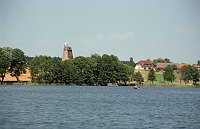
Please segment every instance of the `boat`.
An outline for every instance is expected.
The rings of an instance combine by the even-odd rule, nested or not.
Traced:
[[[140,88],[136,85],[132,88],[137,89],[138,89]]]

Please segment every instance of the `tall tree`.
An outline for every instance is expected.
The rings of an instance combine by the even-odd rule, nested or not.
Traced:
[[[170,63],[170,59],[166,58],[164,59],[165,63]]]
[[[195,66],[192,66],[191,69],[191,80],[192,80],[194,85],[198,84],[196,83],[199,82],[200,74],[198,70]]]
[[[91,68],[93,72],[94,77],[94,81],[93,84],[95,85],[99,85],[100,79],[100,73],[101,69],[100,71],[101,60],[101,56],[97,54],[93,54],[92,56],[91,54],[91,59],[90,60],[91,64]]]
[[[67,60],[63,62],[61,62],[62,64],[62,73],[61,71],[63,78],[63,82],[66,84],[75,84],[77,83],[77,79],[79,78],[78,72],[78,68],[74,65],[73,60],[73,59],[71,60]]]
[[[37,56],[34,58],[29,62],[29,66],[31,74],[32,80],[33,82],[46,83],[53,83],[56,79],[58,77],[55,77],[55,71],[57,71],[58,65],[57,67],[58,63],[58,60],[54,58],[47,56],[43,56],[39,55],[41,56]]]
[[[196,85],[199,80],[199,72],[197,68],[193,66],[189,65],[187,66],[183,66],[181,69],[181,80],[184,80],[186,86],[187,83],[189,83],[189,81],[193,81],[193,84]]]
[[[109,83],[115,82],[114,78],[115,79],[116,79],[115,77],[117,73],[116,71],[115,73],[114,62],[112,60],[111,56],[104,54],[101,59],[101,61],[99,65],[100,72],[99,75],[99,79],[100,77],[99,81],[100,85],[107,85]]]
[[[12,54],[12,48],[6,47],[4,48],[0,48],[0,71],[1,83],[3,83],[5,76],[9,68],[11,63],[9,62],[11,62]]]
[[[190,74],[191,73],[190,69],[191,71],[190,67],[192,66],[183,66],[181,69],[181,80],[184,80],[186,86],[187,82],[188,84],[190,79],[191,81],[191,77]]]
[[[144,78],[143,78],[141,73],[139,71],[135,73],[134,78],[135,81],[140,84],[143,82],[144,82]]]
[[[130,57],[130,61],[129,61],[128,65],[133,67],[134,69],[135,65],[135,62],[134,62],[132,57]]]
[[[152,69],[151,69],[148,74],[148,81],[152,82],[153,85],[154,81],[156,81],[155,71]]]
[[[10,70],[9,68],[10,74],[11,76],[15,76],[18,82],[19,78],[19,77],[22,73],[26,73],[26,58],[23,51],[17,48],[16,48],[12,50],[12,54],[11,63]]]
[[[75,58],[74,57],[74,61],[73,59],[74,64],[77,68],[78,69],[78,73],[79,77],[77,79],[77,84],[86,84],[91,85],[94,81],[94,77],[93,72],[91,68],[91,64],[92,65],[89,59],[90,58],[82,57],[84,56],[80,56]]]
[[[120,62],[117,67],[118,67],[117,76],[117,81],[119,82],[123,82],[125,86],[127,84],[127,80],[128,81],[132,78],[133,74],[133,67],[126,64],[123,64]]]
[[[174,72],[174,71],[171,65],[168,65],[164,70],[163,76],[164,80],[172,83],[176,78]]]

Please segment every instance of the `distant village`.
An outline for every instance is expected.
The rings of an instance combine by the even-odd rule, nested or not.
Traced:
[[[147,71],[151,69],[154,69],[156,71],[162,71],[167,67],[165,66],[172,65],[176,66],[177,70],[181,69],[184,65],[185,66],[191,65],[191,64],[187,64],[183,63],[179,64],[181,63],[174,63],[169,61],[169,58],[168,61],[166,61],[160,58],[156,59],[155,60],[159,61],[157,62],[153,62],[150,60],[149,59],[145,60],[141,60],[136,63],[135,68],[137,70],[147,70]],[[197,64],[192,64],[194,66],[199,70],[200,70],[200,61],[197,61]]]

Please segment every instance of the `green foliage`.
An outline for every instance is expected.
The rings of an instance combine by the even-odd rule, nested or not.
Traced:
[[[133,60],[133,58],[131,56],[130,61],[120,61],[124,64],[126,64],[132,67],[133,68],[134,68],[136,64],[135,63]]]
[[[200,74],[197,68],[193,66],[189,65],[187,66],[183,66],[181,69],[181,80],[184,80],[185,84],[189,83],[190,80],[194,82],[193,83],[195,86],[199,80]]]
[[[20,74],[27,72],[26,71],[26,61],[25,57],[24,52],[17,48],[14,49],[7,47],[3,48],[0,48],[0,73],[1,81],[2,83],[5,77],[5,74],[9,71],[11,76],[15,76],[18,82]]]
[[[128,65],[133,67],[134,68],[136,64],[135,63],[133,60],[133,58],[131,56],[129,63],[128,61]]]
[[[74,83],[78,81],[78,69],[73,62],[73,60],[67,60],[63,62],[61,62],[61,67],[62,65],[61,70],[63,71],[60,71],[61,77],[63,79],[60,79],[60,82],[64,82],[66,84],[70,84]]]
[[[32,81],[34,82],[45,83],[49,83],[58,82],[58,81],[60,78],[60,76],[58,76],[59,72],[61,72],[61,70],[60,61],[54,58],[46,56],[36,56],[36,57],[32,59],[29,63],[30,72],[31,72]]]
[[[99,81],[100,85],[107,85],[107,83],[115,83],[119,80],[118,75],[117,77],[119,71],[118,71],[120,66],[119,65],[119,61],[117,57],[112,55],[111,56],[104,54],[101,59],[100,63],[99,64],[99,76],[100,80]]]
[[[197,68],[193,66],[191,68],[191,80],[192,80],[194,85],[197,85],[197,82],[199,82],[200,74]]]
[[[156,78],[155,71],[153,69],[151,69],[148,74],[148,81],[152,82],[152,85],[155,80],[156,82]]]
[[[170,63],[170,59],[166,58],[164,59],[165,63]]]
[[[153,64],[155,67],[157,63],[170,63],[170,59],[166,58],[165,59],[159,58],[153,60]]]
[[[144,78],[143,78],[141,73],[139,71],[135,73],[134,76],[134,81],[135,81],[140,84],[143,82],[144,82]]]
[[[92,69],[91,70],[92,64],[92,60],[91,62],[90,58],[87,58],[80,56],[78,57],[77,57],[73,60],[74,64],[77,68],[77,72],[78,76],[76,82],[76,84],[86,84],[91,85],[94,81],[94,77]]]
[[[173,66],[169,65],[164,69],[164,71],[163,76],[164,80],[172,83],[176,78],[174,73]]]
[[[29,67],[31,72],[32,80],[33,82],[46,83],[63,83],[68,84],[89,85],[106,85],[109,83],[113,83],[122,82],[126,83],[132,77],[133,73],[132,67],[125,65],[120,62],[116,56],[112,55],[108,55],[104,54],[102,57],[96,54],[90,57],[86,57],[80,56],[73,59],[62,62],[58,60],[51,58],[52,57],[42,56],[36,57],[29,62]]]
[[[3,82],[5,77],[5,73],[6,74],[9,67],[10,67],[12,55],[12,49],[8,47],[6,48],[0,48],[0,72],[1,82]]]
[[[173,64],[171,66],[173,70],[177,70],[177,65]]]
[[[26,73],[26,59],[23,51],[17,48],[13,49],[12,52],[11,65],[9,71],[11,76],[15,76],[18,82],[19,79],[19,77],[22,73]]]

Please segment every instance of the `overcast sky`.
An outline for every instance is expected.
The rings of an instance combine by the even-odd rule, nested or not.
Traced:
[[[102,55],[103,54],[114,54],[121,60],[128,60],[132,56],[135,62],[146,59],[154,59],[159,57],[172,59],[171,61],[179,63],[196,63],[200,58],[200,0],[0,0],[0,47],[6,47],[19,48],[24,51],[26,55],[31,56],[41,55],[56,56],[62,57],[64,41],[68,41],[68,45],[72,47],[74,56],[89,56],[95,53]]]

